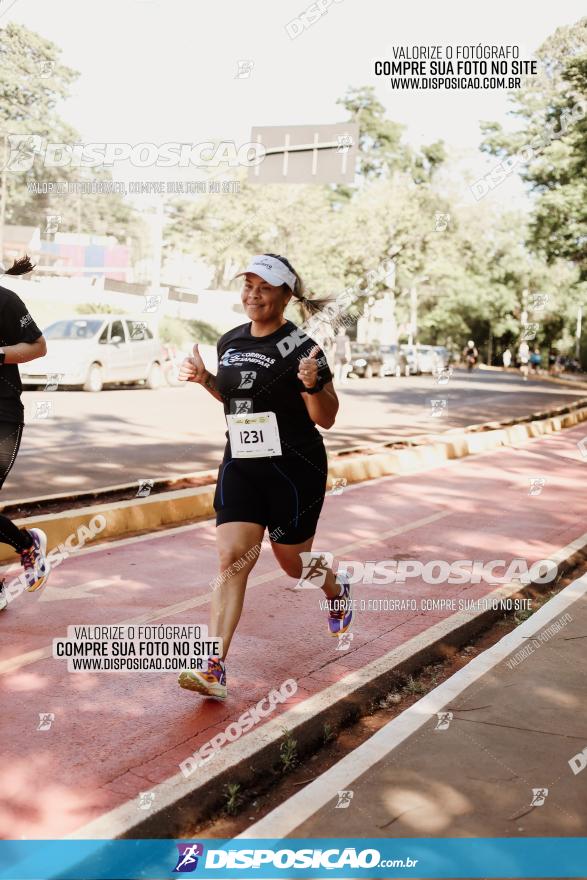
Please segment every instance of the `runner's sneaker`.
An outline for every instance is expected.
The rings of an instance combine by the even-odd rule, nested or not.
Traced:
[[[353,615],[352,609],[351,588],[349,581],[345,579],[342,585],[342,593],[337,598],[328,598],[329,612],[329,616],[328,620],[329,630],[331,635],[337,637],[348,630],[351,626]]]
[[[0,611],[4,610],[8,605],[5,587],[5,581],[0,579]]]
[[[221,659],[210,657],[208,660],[208,667],[207,672],[195,670],[182,670],[178,678],[179,687],[195,691],[205,696],[212,697],[221,700],[226,699],[227,695],[226,674],[225,663]]]
[[[25,570],[25,576],[27,584],[27,591],[32,592],[37,591],[45,584],[49,574],[49,565],[46,558],[47,538],[45,532],[40,529],[34,528],[27,530],[33,539],[33,543],[30,548],[25,549],[21,553],[21,562]]]

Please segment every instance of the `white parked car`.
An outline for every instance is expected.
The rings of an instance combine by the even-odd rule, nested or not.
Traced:
[[[135,317],[124,315],[79,315],[74,317],[57,320],[44,329],[48,352],[44,357],[22,365],[20,369],[23,386],[39,385],[76,386],[88,391],[97,392],[107,383],[134,383],[142,381],[150,388],[157,388],[164,382],[161,344],[156,334],[143,316]]]

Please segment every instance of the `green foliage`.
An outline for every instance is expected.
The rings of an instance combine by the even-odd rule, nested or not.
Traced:
[[[2,131],[12,134],[37,135],[48,142],[72,144],[81,142],[79,133],[59,116],[55,108],[69,93],[79,74],[61,62],[61,50],[53,43],[22,25],[9,22],[0,32],[0,120]],[[110,180],[112,175],[103,168],[50,167],[37,154],[31,172],[12,171],[8,165],[6,223],[45,227],[48,214],[60,215],[59,232],[85,232],[97,235],[113,235],[123,244],[129,236],[135,240],[138,253],[146,246],[147,233],[144,223],[124,202],[121,193],[101,194],[87,193],[66,197],[51,193],[38,194],[30,191],[26,183],[36,181],[40,183],[83,179]]]
[[[408,172],[417,183],[430,180],[436,168],[445,161],[445,152],[443,143],[439,141],[422,149],[422,153],[418,154],[402,142],[403,126],[385,117],[385,109],[375,96],[375,89],[371,86],[349,88],[345,96],[337,102],[348,112],[350,119],[359,125],[359,155],[357,171],[360,177],[372,180],[387,177],[396,172]]]
[[[535,54],[544,72],[538,77],[528,78],[522,89],[511,94],[512,111],[520,125],[514,133],[506,133],[499,124],[493,122],[484,124],[484,150],[498,157],[513,156],[522,157],[519,166],[523,178],[536,193],[536,201],[529,232],[529,243],[551,263],[563,258],[574,262],[579,269],[581,282],[587,279],[587,17],[574,24],[559,28],[544,43]]]
[[[83,303],[76,307],[75,311],[80,314],[120,314],[125,313],[123,309],[111,306],[107,304],[95,303]]]
[[[401,142],[403,126],[386,118],[384,106],[376,99],[374,87],[369,86],[349,89],[344,97],[337,102],[350,114],[350,118],[359,125],[359,175],[369,178],[377,178],[395,170],[407,171],[410,167],[412,159],[412,151]]]
[[[333,729],[331,725],[326,721],[323,726],[323,740],[324,744],[326,744],[335,738],[335,734]]]
[[[215,345],[221,335],[220,331],[205,322],[197,320],[189,320],[166,316],[159,321],[159,334],[161,341],[166,344],[173,345],[180,349],[187,346],[191,349],[193,342]]]
[[[290,732],[287,728],[283,728],[284,739],[280,746],[280,757],[282,772],[287,772],[294,768],[298,763],[297,746],[297,742]]]
[[[243,797],[240,792],[241,785],[234,783],[225,785],[225,810],[230,815],[235,815],[238,811],[243,801]]]
[[[404,691],[412,695],[421,695],[427,691],[427,686],[422,682],[416,679],[410,675],[407,679],[403,687]]]
[[[366,276],[393,258],[396,266],[395,307],[398,325],[409,323],[412,289],[418,296],[418,341],[461,349],[467,338],[474,338],[484,357],[518,343],[526,295],[539,291],[550,294],[546,310],[527,319],[540,321],[538,344],[544,349],[554,344],[563,354],[572,351],[577,307],[587,297],[587,118],[571,114],[580,101],[587,101],[587,18],[572,26],[559,28],[537,52],[546,75],[530,78],[511,98],[519,129],[512,134],[493,122],[484,123],[484,150],[501,159],[536,141],[542,143],[519,168],[533,193],[533,213],[529,216],[497,211],[485,202],[464,202],[441,183],[452,168],[441,140],[415,150],[404,141],[403,127],[388,116],[371,86],[350,87],[337,103],[360,128],[356,183],[351,186],[293,185],[255,185],[240,171],[241,193],[173,200],[164,232],[164,256],[186,253],[213,268],[212,288],[226,289],[253,252],[284,253],[301,272],[312,296],[333,298],[350,287],[361,294],[349,311],[355,319],[363,310],[366,298],[389,294],[384,278],[367,285]],[[62,63],[58,46],[20,25],[10,24],[0,30],[0,117],[8,130],[40,135],[52,141],[76,142],[79,135],[55,112],[59,102],[67,97],[78,73]],[[7,223],[43,225],[47,213],[61,214],[60,231],[89,231],[133,240],[134,256],[151,255],[145,223],[117,195],[87,195],[68,199],[28,193],[21,174],[8,173]],[[214,344],[221,333],[206,323],[166,317],[160,323],[161,340],[182,349],[194,341]],[[104,169],[45,168],[37,162],[31,177],[46,180],[110,177]],[[440,232],[434,227],[436,213],[450,214],[449,228]],[[300,322],[301,316],[292,303],[288,316]],[[49,77],[37,75],[43,64],[51,70]]]

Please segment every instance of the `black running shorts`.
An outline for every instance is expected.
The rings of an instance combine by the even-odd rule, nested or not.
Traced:
[[[255,459],[225,458],[219,469],[214,502],[217,526],[229,522],[248,522],[257,523],[267,528],[273,542],[289,545],[302,543],[314,535],[324,499],[327,475],[327,457],[322,439],[282,456]]]

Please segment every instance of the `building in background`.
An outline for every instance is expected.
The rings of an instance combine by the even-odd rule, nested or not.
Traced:
[[[6,268],[10,266],[14,260],[21,257],[26,253],[31,258],[33,262],[38,262],[41,250],[41,237],[39,227],[18,225],[5,225],[3,232],[2,252],[1,257],[2,261]]]
[[[83,233],[56,233],[42,236],[40,227],[13,225],[5,225],[3,233],[2,262],[8,267],[15,258],[28,254],[37,267],[36,272],[45,275],[59,275],[67,277],[91,277],[109,278],[122,281],[132,281],[131,250],[130,246],[120,244],[114,236],[102,236]]]
[[[39,267],[48,273],[87,277],[97,276],[122,281],[133,281],[130,246],[119,244],[115,236],[103,236],[80,233],[56,233],[48,240],[41,241],[41,249]]]

